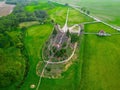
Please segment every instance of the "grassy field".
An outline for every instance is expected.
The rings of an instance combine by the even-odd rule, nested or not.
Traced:
[[[42,10],[40,9],[45,10],[48,12],[48,13],[51,19],[52,19],[57,23],[63,26],[65,22],[66,18],[67,10],[69,7],[61,5],[54,3],[48,4],[47,2],[45,3],[41,3],[37,5],[30,5],[25,8],[26,10],[31,12],[37,10]],[[85,15],[84,15],[77,11],[71,8],[70,9],[69,18],[68,25],[79,24],[79,23],[92,21],[94,20],[90,18]]]
[[[79,3],[80,6],[82,7],[86,7],[91,13],[92,14],[97,17],[104,21],[108,22],[109,23],[120,27],[120,17],[119,19],[120,13],[119,14],[120,8],[119,9],[120,4],[120,1],[118,0],[106,0],[102,1],[96,0],[81,0]]]
[[[58,1],[60,0],[54,0],[57,1],[65,3],[75,4],[80,6],[86,8],[86,10],[89,10],[91,14],[92,15],[99,18],[100,19],[108,23],[120,28],[120,17],[119,19],[120,13],[119,14],[120,9],[119,7],[120,5],[120,1],[118,0],[102,0],[104,1],[98,0],[78,0],[80,1],[76,0],[72,1],[74,0],[67,1],[69,0],[62,0]]]
[[[84,90],[119,90],[120,86],[120,82],[119,84],[120,78],[119,80],[120,75],[119,71],[120,67],[120,58],[119,53],[120,49],[119,48],[120,44],[119,39],[120,39],[120,35],[113,35],[109,37],[100,37],[96,35],[85,35],[84,38],[85,41],[84,42],[83,62],[82,73],[81,88],[79,89]],[[85,26],[85,31],[88,32],[98,32],[100,30],[104,30],[109,33],[111,33],[116,32],[116,31],[100,23],[95,23],[97,24],[89,24]]]
[[[31,84],[35,84],[35,86],[38,82],[39,78],[36,74],[36,66],[40,60],[42,60],[40,57],[40,53],[42,49],[42,47],[45,42],[49,36],[52,30],[52,25],[48,24],[44,25],[39,25],[33,26],[28,28],[26,32],[26,36],[25,41],[26,47],[28,51],[29,55],[30,69],[28,75],[24,84],[21,89],[22,90],[30,90],[30,86]]]

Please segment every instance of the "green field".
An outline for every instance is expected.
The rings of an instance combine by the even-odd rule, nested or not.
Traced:
[[[48,13],[51,19],[52,19],[57,23],[63,26],[65,22],[66,18],[66,16],[68,8],[70,8],[69,17],[68,25],[70,25],[70,26],[74,24],[79,24],[79,23],[92,21],[94,20],[90,18],[83,14],[82,14],[79,12],[69,7],[61,5],[54,3],[50,4],[46,3],[41,3],[37,5],[30,5],[25,8],[27,11],[32,12],[36,10],[42,10],[40,9],[45,10],[48,12]]]
[[[81,8],[84,7],[85,9],[90,11],[90,14],[94,16],[99,18],[99,19],[104,21],[115,26],[120,28],[120,17],[119,19],[120,13],[119,14],[120,9],[119,7],[120,5],[120,1],[118,0],[81,0],[77,1],[79,0],[72,1],[74,0],[67,1],[69,0],[62,0],[58,1],[60,0],[54,0],[57,1],[65,3],[75,4],[81,7]]]
[[[84,90],[119,90],[120,86],[120,82],[119,84],[120,78],[119,80],[120,75],[119,71],[120,67],[120,58],[119,53],[120,49],[119,48],[120,44],[119,39],[120,41],[120,35],[113,35],[109,37],[100,37],[96,35],[85,35],[84,38],[84,44],[83,61],[82,73],[81,88],[79,89]],[[116,31],[108,27],[103,24],[99,23],[95,23],[97,24],[89,24],[85,26],[85,31],[88,32],[98,32],[100,30],[104,30],[109,33],[111,33],[116,32]]]
[[[120,13],[119,14],[120,8],[119,9],[120,4],[120,1],[118,0],[106,0],[102,1],[98,0],[81,0],[79,3],[80,6],[82,7],[86,7],[86,9],[88,9],[91,13],[93,15],[99,18],[104,21],[109,23],[120,27],[120,17],[119,19]]]
[[[30,89],[30,85],[33,84],[35,84],[35,86],[38,82],[39,78],[36,74],[36,66],[40,60],[42,60],[40,56],[40,53],[42,49],[42,47],[45,42],[49,36],[52,30],[52,25],[48,24],[44,25],[38,25],[30,27],[27,29],[26,34],[25,43],[29,56],[30,69],[28,75],[24,84],[21,89],[22,90],[26,90]]]

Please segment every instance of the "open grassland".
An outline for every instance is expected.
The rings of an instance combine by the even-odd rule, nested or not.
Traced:
[[[36,74],[36,66],[38,63],[38,62],[42,60],[41,57],[41,52],[43,45],[48,38],[52,30],[52,25],[48,24],[44,24],[46,25],[39,25],[33,26],[28,28],[26,32],[25,44],[29,55],[29,59],[30,67],[28,75],[24,84],[21,89],[22,90],[30,90],[30,85],[33,84],[37,85],[39,78]]]
[[[119,14],[120,8],[119,9],[120,4],[120,1],[118,0],[80,0],[78,4],[79,5],[82,7],[84,7],[91,12],[91,14],[99,18],[104,21],[109,23],[120,27],[120,17],[119,19],[120,13]]]
[[[120,66],[120,54],[119,56],[120,47],[119,49],[120,44],[119,39],[120,41],[120,35],[113,35],[109,37],[100,37],[96,35],[85,35],[84,38],[84,44],[83,61],[82,73],[81,88],[79,89],[84,90],[119,90],[120,86],[120,82],[119,84],[120,78],[120,72],[119,74]],[[103,24],[99,23],[95,23],[97,24],[89,24],[85,26],[85,31],[88,32],[98,32],[100,30],[105,30],[107,32],[112,33],[116,31],[108,27]]]
[[[0,2],[0,16],[5,16],[11,13],[13,10],[15,6],[16,5],[10,5],[3,3],[5,2]]]

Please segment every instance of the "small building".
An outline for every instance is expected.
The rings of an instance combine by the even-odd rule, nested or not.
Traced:
[[[110,36],[112,35],[107,33],[103,30],[100,30],[98,34],[100,36]]]
[[[98,34],[100,36],[106,36],[106,32],[104,30],[100,30]]]

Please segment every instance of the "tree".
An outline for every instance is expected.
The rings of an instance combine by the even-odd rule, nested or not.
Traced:
[[[63,57],[61,56],[65,55],[66,51],[66,49],[62,49],[58,51],[55,53],[55,56],[59,57]]]
[[[71,34],[71,43],[74,43],[78,41],[79,40],[79,36],[78,36],[75,34]]]
[[[87,14],[90,14],[90,11],[86,11]]]
[[[58,34],[57,33],[57,31],[54,27],[53,34],[54,35]]]
[[[70,35],[70,33],[68,29],[66,34],[68,38]]]

